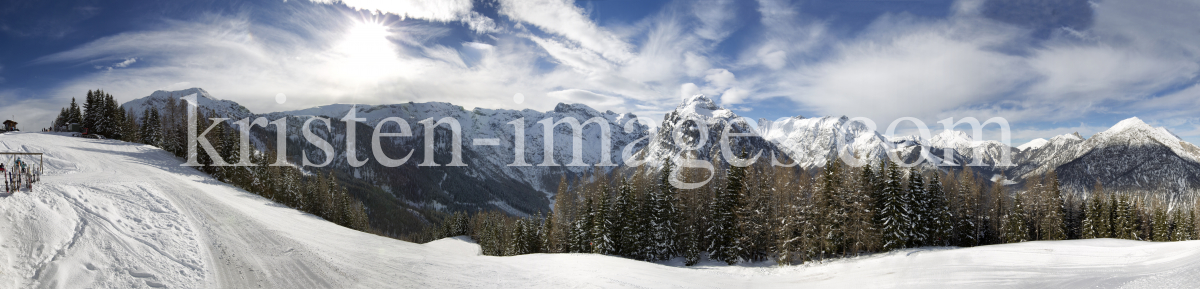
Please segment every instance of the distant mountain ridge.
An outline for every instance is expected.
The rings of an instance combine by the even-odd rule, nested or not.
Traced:
[[[773,156],[806,169],[820,168],[828,160],[847,153],[874,164],[892,153],[909,163],[927,151],[935,162],[922,164],[927,169],[941,164],[947,152],[956,164],[971,163],[978,151],[987,166],[971,168],[989,179],[1003,176],[1018,183],[1031,176],[1055,170],[1065,186],[1075,191],[1088,191],[1096,181],[1115,190],[1155,189],[1180,192],[1200,188],[1200,149],[1161,128],[1153,128],[1136,118],[1128,119],[1086,140],[1077,134],[1066,134],[1013,147],[994,141],[977,141],[961,131],[943,131],[928,139],[912,136],[889,138],[845,117],[789,118],[772,121],[741,122],[739,116],[702,95],[689,97],[667,114],[655,132],[641,123],[629,124],[635,129],[627,133],[624,127],[637,117],[628,113],[600,112],[582,104],[560,104],[550,111],[487,109],[469,109],[443,102],[378,105],[333,104],[292,111],[255,114],[233,101],[216,99],[200,88],[175,91],[160,91],[122,105],[138,113],[148,107],[161,107],[167,98],[197,94],[200,105],[232,119],[261,116],[271,119],[288,118],[288,153],[297,164],[302,151],[312,160],[324,160],[325,155],[302,138],[301,124],[315,115],[331,119],[332,129],[316,124],[314,131],[333,145],[336,160],[325,169],[339,171],[383,189],[410,208],[429,208],[441,210],[474,210],[499,209],[519,216],[547,213],[561,177],[572,179],[618,168],[623,164],[622,152],[627,146],[655,172],[665,158],[679,158],[681,145],[691,146],[702,140],[706,145],[688,156],[710,161],[720,153],[719,140],[726,123],[733,123],[730,132],[757,136],[730,138],[732,151],[762,152],[762,161],[770,162]],[[461,124],[462,155],[467,167],[417,167],[424,158],[424,126],[417,122],[430,118],[437,119],[451,117]],[[612,143],[611,160],[617,167],[591,166],[600,162],[600,128],[594,124],[582,127],[584,166],[564,166],[572,161],[571,131],[565,124],[553,127],[553,160],[560,166],[538,166],[544,160],[542,119],[562,120],[568,116],[583,122],[596,116],[607,121]],[[411,129],[412,137],[385,138],[383,149],[390,158],[398,158],[412,150],[412,157],[404,165],[390,169],[374,161],[369,141],[375,125],[387,116],[403,118]],[[360,167],[351,167],[345,159],[346,127],[340,120],[352,109],[362,121],[356,128],[357,159],[372,159]],[[436,164],[450,163],[450,136],[446,125],[435,128]],[[515,129],[509,122],[524,118],[524,162],[532,166],[507,166],[514,161]],[[274,146],[274,131],[271,127],[252,130],[252,143],[262,149]],[[1013,167],[996,166],[1005,152],[1010,154]],[[476,145],[476,139],[496,139],[497,145]],[[697,122],[702,122],[708,135],[701,135]],[[672,133],[677,127],[682,134],[678,140]],[[849,149],[837,151],[839,142]]]

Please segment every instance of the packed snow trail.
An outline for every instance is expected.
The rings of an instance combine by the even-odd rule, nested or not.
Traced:
[[[771,266],[767,263],[728,267],[710,261],[691,268],[681,266],[678,259],[657,264],[590,254],[538,254],[508,257],[479,256],[479,247],[464,238],[451,238],[420,245],[350,230],[218,182],[189,167],[180,167],[180,160],[154,147],[110,140],[83,139],[45,133],[0,133],[0,151],[44,152],[47,173],[32,191],[0,196],[0,288],[526,288],[630,287],[641,288],[771,288],[824,287],[845,288],[996,287],[1045,288],[1078,287],[1125,288],[1179,288],[1200,285],[1200,242],[1155,243],[1108,239],[1026,243],[958,249],[920,248],[797,266]]]

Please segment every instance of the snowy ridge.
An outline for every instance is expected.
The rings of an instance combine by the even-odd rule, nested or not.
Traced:
[[[748,137],[729,137],[729,146],[731,154],[739,154],[743,148],[751,156],[760,152],[762,157],[759,161],[769,161],[772,155],[778,155],[782,162],[787,154],[778,148],[775,143],[764,139],[762,135],[763,131],[753,126],[755,122],[751,120],[742,121],[740,117],[728,109],[719,107],[710,99],[703,95],[695,95],[686,100],[665,116],[656,133],[650,137],[649,142],[642,151],[637,154],[638,158],[645,160],[648,167],[644,173],[656,173],[666,159],[671,159],[677,163],[679,158],[684,157],[705,160],[721,159],[721,135],[728,124],[730,133],[753,134]],[[703,146],[686,156],[682,156],[681,146],[694,146],[703,141]],[[677,144],[677,137],[671,133],[679,133],[684,144]],[[708,134],[702,135],[701,126]]]
[[[254,115],[249,110],[234,101],[217,99],[202,88],[190,88],[176,91],[169,91],[159,90],[152,93],[151,95],[129,101],[121,105],[122,109],[132,109],[135,116],[140,120],[141,114],[148,108],[152,107],[162,112],[164,111],[169,99],[173,98],[178,102],[184,97],[196,95],[196,100],[200,107],[210,109],[220,116],[237,120]]]
[[[623,164],[622,149],[648,133],[648,127],[638,122],[631,133],[625,133],[625,123],[636,119],[636,115],[600,112],[582,104],[558,104],[554,111],[476,109],[468,111],[462,107],[448,103],[433,102],[380,105],[335,104],[300,110],[265,114],[269,120],[284,117],[296,119],[289,122],[289,135],[299,135],[300,125],[310,117],[319,116],[334,120],[335,131],[330,139],[339,160],[345,160],[345,132],[340,120],[353,108],[356,117],[366,119],[359,126],[357,146],[359,159],[371,158],[370,130],[384,118],[398,117],[406,121],[413,133],[412,137],[386,138],[384,149],[395,159],[411,149],[413,156],[404,166],[396,168],[383,167],[372,161],[365,166],[355,168],[342,161],[332,163],[332,169],[351,172],[376,185],[397,188],[408,186],[415,179],[427,186],[418,190],[433,190],[439,194],[400,194],[411,196],[407,201],[438,207],[453,206],[457,209],[495,208],[520,215],[542,213],[548,208],[561,176],[572,178],[586,174],[593,170],[611,170]],[[446,117],[457,120],[461,128],[463,160],[467,167],[416,168],[416,164],[423,161],[425,127],[417,122],[430,118],[436,121]],[[544,127],[538,122],[548,118],[557,122],[572,117],[582,124],[595,117],[607,121],[612,143],[609,161],[617,166],[593,166],[601,161],[601,128],[593,123],[583,126],[581,160],[587,166],[566,166],[574,161],[571,125],[561,124],[553,128],[553,161],[561,166],[538,166],[544,162]],[[509,123],[524,118],[524,162],[531,166],[507,166],[515,162],[516,129]],[[437,164],[449,163],[450,137],[437,137]],[[455,190],[478,192],[488,196],[473,196],[474,201],[464,202]],[[474,145],[475,139],[498,139],[499,146]],[[455,179],[450,186],[440,186],[448,174]],[[275,137],[270,132],[256,135],[264,140]],[[644,147],[645,141],[633,145],[634,153]],[[310,155],[310,159],[324,159],[321,155]],[[392,131],[395,124],[387,124],[388,131]],[[409,176],[396,177],[401,172]],[[442,124],[438,130],[449,127]]]
[[[625,124],[636,117],[629,113],[600,112],[582,104],[559,104],[553,111],[473,109],[469,111],[458,105],[442,102],[377,105],[333,104],[299,110],[261,114],[269,119],[289,118],[290,142],[303,143],[299,126],[314,115],[329,118],[334,126],[332,133],[318,123],[317,134],[334,145],[336,160],[328,169],[341,171],[391,192],[406,203],[442,210],[497,209],[531,215],[548,210],[561,176],[570,179],[617,167],[595,167],[600,160],[600,128],[595,125],[583,126],[582,162],[589,166],[562,166],[572,162],[571,132],[566,125],[554,126],[553,161],[560,166],[543,167],[543,126],[537,122],[548,117],[558,121],[570,116],[581,122],[597,117],[608,120],[612,146],[610,161],[620,167],[622,150],[629,144],[637,159],[646,159],[647,173],[655,172],[664,158],[678,157],[679,147],[670,133],[681,126],[687,143],[706,142],[694,157],[710,161],[718,153],[722,128],[732,122],[731,133],[756,133],[757,137],[731,137],[734,154],[744,147],[751,153],[762,152],[762,162],[770,162],[773,155],[784,163],[796,162],[802,168],[819,168],[829,159],[845,155],[874,163],[892,153],[911,164],[925,151],[934,161],[922,163],[925,169],[938,168],[947,152],[955,164],[974,163],[977,151],[984,166],[972,169],[986,176],[1002,175],[1017,182],[1053,170],[1066,170],[1062,166],[1091,154],[1092,164],[1075,166],[1082,171],[1064,173],[1078,178],[1072,186],[1081,187],[1082,178],[1099,178],[1116,187],[1159,182],[1182,183],[1184,188],[1200,187],[1200,175],[1190,164],[1200,162],[1200,148],[1182,141],[1164,128],[1153,128],[1136,118],[1127,119],[1085,141],[1079,134],[1066,134],[1011,147],[996,141],[978,141],[962,131],[942,131],[925,140],[918,136],[886,137],[844,117],[788,118],[741,122],[739,115],[698,94],[681,102],[654,131],[639,123],[631,134],[624,131]],[[340,120],[353,108],[357,117],[367,119],[357,127],[358,159],[373,159],[370,143],[371,128],[387,116],[403,118],[412,130],[413,137],[384,138],[386,153],[394,159],[412,150],[412,157],[405,166],[390,169],[370,160],[366,166],[354,168],[345,163],[345,128]],[[423,159],[424,127],[416,122],[429,118],[436,120],[447,116],[461,123],[463,158],[468,167],[416,167]],[[219,100],[200,88],[176,91],[158,91],[147,97],[125,103],[125,107],[161,106],[167,98],[196,94],[202,106],[215,110],[220,116],[236,119],[254,115],[233,101]],[[1148,151],[1104,149],[1118,147],[1162,147],[1180,160],[1148,167],[1136,177],[1120,177],[1112,160],[1133,158],[1137,153],[1153,160]],[[532,166],[512,168],[515,130],[508,122],[524,118],[524,162]],[[436,163],[449,163],[450,137],[436,139]],[[254,130],[252,143],[262,148],[273,141],[273,128]],[[1010,153],[1014,167],[996,167],[1005,153]],[[475,139],[496,139],[499,145],[474,145]],[[692,123],[698,120],[704,123],[708,135],[703,137]],[[326,156],[309,148],[308,158],[320,160]],[[1158,177],[1143,174],[1168,172],[1174,178]],[[845,150],[837,152],[838,144],[845,144]],[[1095,151],[1106,151],[1102,159]],[[290,152],[298,160],[299,152]]]
[[[1028,142],[1017,147],[1020,150],[1024,151],[1026,150],[1039,148],[1049,143],[1049,141],[1043,138],[1037,138]]]
[[[866,125],[856,122],[848,122],[849,118],[845,117],[831,117],[827,116],[819,118],[789,118],[767,123],[764,138],[777,144],[803,168],[813,168],[823,166],[831,158],[838,157],[845,153],[873,163],[887,157],[886,152],[896,149],[895,145],[878,132],[868,129]],[[837,151],[839,143],[847,149],[843,151]]]
[[[1097,179],[1106,188],[1121,190],[1155,191],[1180,194],[1200,187],[1200,149],[1189,143],[1184,142],[1164,128],[1155,128],[1135,117],[1122,121],[1084,141],[1076,135],[1063,135],[1052,138],[1046,146],[1024,152],[1023,166],[1013,174],[1027,177],[1056,170],[1063,185],[1075,191],[1090,191]]]

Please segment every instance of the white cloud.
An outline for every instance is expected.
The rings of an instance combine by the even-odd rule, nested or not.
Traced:
[[[497,31],[498,29],[493,20],[477,12],[472,11],[473,5],[471,0],[309,0],[316,3],[329,4],[340,3],[352,8],[394,14],[404,18],[409,18],[443,22],[461,21],[469,26],[472,30],[483,33]]]
[[[686,99],[699,93],[700,90],[698,86],[693,83],[686,83],[680,86],[680,99]]]
[[[707,71],[711,68],[711,64],[706,57],[698,55],[693,52],[686,52],[684,55],[684,65],[687,76],[696,77],[702,76]]]
[[[737,10],[736,2],[731,0],[704,0],[702,1],[690,1],[691,5],[692,11],[699,24],[695,29],[695,34],[704,39],[720,42],[726,38],[737,28],[736,15]]]
[[[110,66],[103,66],[97,65],[93,68],[98,69],[107,71],[111,71],[115,68],[122,68],[127,67],[132,64],[136,62],[138,60],[135,58],[129,58],[117,63]]]
[[[532,24],[545,31],[559,35],[576,42],[582,47],[600,54],[605,58],[612,61],[622,62],[631,58],[631,46],[625,42],[613,33],[597,25],[587,17],[582,9],[565,0],[501,0],[499,12],[503,15],[518,21]]]
[[[585,104],[599,111],[612,110],[621,110],[625,101],[623,98],[595,93],[587,90],[579,89],[568,89],[564,90],[550,92],[545,95],[559,102],[568,103],[580,103]]]
[[[964,34],[990,31],[961,31],[958,25],[935,24],[894,30],[854,41],[840,46],[836,56],[825,62],[798,71],[798,78],[802,80],[793,99],[819,108],[824,112],[870,117],[885,122],[904,116],[926,117],[965,105],[984,103],[1004,94],[1023,81],[1027,80],[1027,70],[1018,57],[994,51],[988,48],[990,37],[975,38]]]
[[[1166,87],[1195,77],[1200,67],[1196,62],[1178,61],[1179,59],[1162,58],[1151,54],[1138,52],[1128,48],[1119,48],[1102,44],[1093,46],[1066,45],[1049,47],[1041,50],[1028,60],[1033,69],[1042,76],[1041,80],[1029,89],[1029,94],[1058,99],[1067,98],[1097,100],[1119,98],[1141,97]]]
[[[403,17],[407,17],[439,21],[453,21],[470,12],[472,7],[472,1],[468,0],[335,0],[350,7],[396,14]],[[316,0],[316,2],[325,3],[331,3],[334,1]]]
[[[710,69],[704,78],[712,87],[714,89],[718,90],[722,90],[728,88],[737,83],[736,78],[734,74],[725,69]]]
[[[52,99],[39,97],[30,97],[28,92],[10,89],[0,89],[0,103],[5,104],[0,106],[0,119],[11,119],[18,122],[18,128],[27,131],[35,131],[43,128],[50,127],[50,122],[54,120],[60,112],[60,108],[69,104],[69,98],[64,102],[58,102]]]
[[[155,30],[127,32],[102,38],[75,48],[36,59],[33,64],[63,63],[105,69],[66,82],[50,95],[56,104],[98,86],[126,100],[148,94],[152,88],[198,86],[262,113],[339,102],[388,103],[415,101],[447,101],[473,107],[552,109],[557,102],[582,102],[594,107],[659,115],[678,105],[678,98],[701,93],[719,97],[721,104],[739,111],[779,111],[760,107],[753,101],[782,95],[801,105],[804,114],[867,116],[882,124],[903,116],[915,116],[931,124],[945,117],[1007,118],[1013,125],[1072,122],[1102,114],[1137,115],[1149,121],[1185,118],[1200,112],[1200,89],[1193,82],[1200,77],[1200,34],[1178,27],[1191,27],[1200,4],[1113,0],[1097,2],[1094,28],[1051,34],[1050,39],[1034,39],[1027,30],[980,17],[977,0],[957,0],[944,20],[887,13],[858,34],[845,34],[787,1],[758,0],[758,14],[746,12],[744,2],[721,0],[669,3],[663,10],[631,23],[594,22],[584,9],[567,0],[501,0],[495,3],[504,26],[476,11],[470,0],[436,1],[311,0],[427,20],[395,22],[371,57],[362,57],[359,48],[344,41],[346,29],[359,15],[341,15],[340,9],[313,9],[326,12],[297,12],[280,23],[252,23],[247,15],[205,17],[193,22],[167,20]],[[471,40],[459,40],[455,26],[443,22],[461,22],[477,34]],[[1021,136],[1038,137],[1061,130],[1025,130]],[[285,107],[274,103],[273,95],[282,92],[290,97]],[[528,97],[522,105],[510,101],[515,92]],[[1191,134],[1191,121],[1173,127]],[[736,45],[723,44],[736,32]],[[321,26],[303,21],[324,21]]]
[[[137,58],[129,58],[125,60],[112,66],[113,67],[118,68],[122,68],[127,67],[137,61]]]
[[[750,92],[743,89],[737,88],[730,88],[723,93],[720,98],[721,104],[726,105],[740,104],[749,96]],[[743,111],[749,111],[749,108],[744,108]]]

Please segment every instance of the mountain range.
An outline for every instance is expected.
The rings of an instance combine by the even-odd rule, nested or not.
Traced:
[[[1200,149],[1163,128],[1152,127],[1135,117],[1120,122],[1109,129],[1086,139],[1076,133],[1039,139],[1014,147],[995,141],[979,141],[960,131],[942,131],[927,139],[915,135],[890,138],[844,116],[748,121],[700,94],[684,100],[655,128],[631,121],[638,118],[631,113],[600,112],[582,104],[559,104],[551,111],[488,109],[479,108],[468,110],[450,103],[439,102],[380,105],[334,104],[299,110],[256,114],[230,100],[219,100],[200,88],[159,92],[122,104],[137,113],[151,107],[161,108],[167,99],[196,95],[200,105],[232,120],[259,116],[272,120],[287,118],[288,156],[295,163],[299,163],[302,151],[311,161],[322,162],[327,156],[301,136],[303,122],[317,116],[329,119],[330,127],[315,121],[313,132],[333,145],[335,161],[320,169],[339,172],[341,179],[353,179],[386,192],[408,211],[501,210],[518,216],[547,213],[560,182],[599,172],[604,174],[623,166],[626,149],[655,171],[665,158],[679,158],[681,148],[703,142],[703,146],[687,156],[707,160],[721,153],[719,143],[725,124],[731,124],[729,132],[755,135],[731,138],[731,151],[761,152],[761,162],[773,160],[811,170],[844,153],[874,164],[891,154],[912,163],[926,151],[935,162],[923,162],[924,168],[954,169],[958,166],[936,166],[948,152],[954,164],[980,162],[986,165],[971,168],[991,181],[1015,184],[1054,169],[1067,191],[1087,192],[1099,181],[1107,190],[1150,191],[1178,194],[1200,188]],[[411,158],[401,166],[387,167],[376,161],[370,143],[376,124],[392,116],[404,120],[411,129],[411,137],[390,137],[381,142],[382,151],[390,158],[397,159],[411,151]],[[439,166],[417,166],[425,160],[425,126],[418,122],[431,118],[435,121],[447,117],[457,120],[461,128],[461,161],[467,166],[443,166],[452,162],[451,148],[454,141],[448,125],[436,125],[433,158]],[[543,120],[561,121],[568,116],[581,122],[598,117],[606,122],[613,146],[607,158],[616,166],[593,166],[601,161],[601,126],[585,124],[579,133],[563,123],[552,128],[553,150],[546,150]],[[347,131],[343,119],[351,111],[362,120],[353,128],[358,160],[370,159],[357,168],[346,161]],[[252,144],[264,150],[275,146],[274,126],[252,129]],[[573,161],[573,134],[583,138],[581,159],[588,166],[566,166]],[[518,130],[524,133],[524,166],[515,158]],[[1005,152],[1010,154],[1012,166],[997,166]],[[542,166],[547,151],[557,165]],[[397,132],[395,124],[387,124],[383,132]]]

